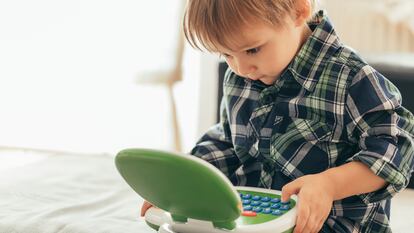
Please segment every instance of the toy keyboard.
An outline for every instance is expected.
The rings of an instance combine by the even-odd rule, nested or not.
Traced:
[[[149,226],[161,233],[224,233],[230,231],[236,233],[278,233],[292,232],[295,224],[297,198],[293,195],[288,202],[281,202],[281,191],[250,187],[234,187],[218,169],[206,162],[193,156],[177,154],[168,152],[144,149],[127,149],[118,153],[115,159],[116,165],[120,173],[127,182],[139,195],[159,208],[152,207],[146,212],[145,219]]]

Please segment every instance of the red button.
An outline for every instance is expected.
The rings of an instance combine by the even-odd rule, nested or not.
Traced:
[[[243,211],[242,214],[244,216],[250,217],[254,217],[257,216],[257,213],[253,211]]]

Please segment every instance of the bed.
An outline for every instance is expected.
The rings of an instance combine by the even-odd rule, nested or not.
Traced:
[[[35,151],[14,148],[10,149],[0,149],[0,233],[136,233],[148,233],[153,232],[139,216],[140,207],[143,201],[137,194],[130,189],[117,172],[113,162],[114,156],[109,154],[77,154],[61,152]],[[412,227],[412,220],[408,220],[414,215],[414,190],[407,190],[397,195],[392,205],[392,223],[394,232],[401,233],[410,232]]]
[[[0,150],[0,191],[0,233],[121,233],[134,232],[145,233],[153,232],[138,215],[143,200],[134,192],[130,189],[117,172],[113,162],[113,156],[106,154],[97,155],[75,154],[60,152],[36,152],[28,150]]]

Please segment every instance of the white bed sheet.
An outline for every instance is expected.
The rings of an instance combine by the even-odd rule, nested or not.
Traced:
[[[116,170],[112,156],[106,155],[92,155],[94,156],[54,154],[55,155],[42,155],[36,159],[31,156],[26,157],[32,159],[30,163],[23,166],[17,166],[0,169],[0,233],[131,233],[135,232],[144,233],[153,232],[138,215],[143,200],[125,183]],[[0,163],[4,164],[6,160],[5,156],[0,156]]]
[[[143,201],[124,181],[116,170],[112,155],[79,155],[60,153],[36,153],[25,151],[3,153],[0,149],[0,192],[0,233],[150,233],[154,233],[139,216],[140,207]],[[401,233],[412,232],[412,228],[414,212],[414,190],[405,190],[394,198],[391,210],[391,223],[394,233]],[[22,166],[21,159],[26,162]]]

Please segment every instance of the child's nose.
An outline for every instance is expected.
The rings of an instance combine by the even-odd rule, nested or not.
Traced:
[[[247,63],[239,63],[238,66],[238,73],[242,76],[246,77],[250,74],[252,74],[256,71],[256,67],[254,65]]]

